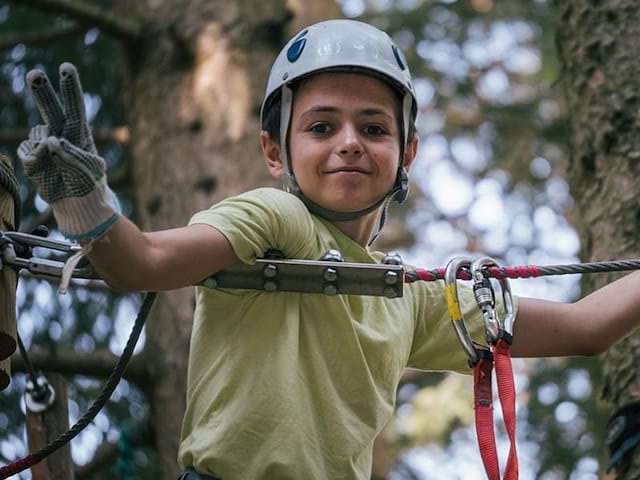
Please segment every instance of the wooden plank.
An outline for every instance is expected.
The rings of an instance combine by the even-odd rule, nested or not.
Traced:
[[[0,272],[0,391],[4,390],[10,383],[10,363],[9,358],[16,349],[16,325],[15,310],[17,275],[11,268],[3,268]],[[0,230],[15,230],[14,198],[9,191],[0,184]],[[9,158],[0,154],[0,162],[12,169],[12,164]]]
[[[52,406],[43,413],[32,413],[27,408],[26,422],[29,451],[34,453],[56,439],[68,429],[69,423],[67,384],[65,377],[59,374],[49,373],[46,378],[55,391],[56,399]],[[32,480],[43,480],[58,479],[73,480],[74,472],[70,444],[64,446],[38,464],[31,468]]]

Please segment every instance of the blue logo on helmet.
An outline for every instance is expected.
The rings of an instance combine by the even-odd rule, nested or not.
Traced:
[[[287,51],[287,59],[292,63],[298,60],[306,44],[306,38],[301,39],[296,41],[291,45]]]
[[[300,33],[292,44],[287,51],[287,58],[289,62],[293,63],[298,60],[306,44],[306,38],[304,38],[308,32],[308,29]]]

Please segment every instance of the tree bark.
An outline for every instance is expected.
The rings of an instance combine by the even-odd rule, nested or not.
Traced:
[[[570,141],[569,178],[576,203],[577,217],[583,219],[579,227],[583,244],[583,256],[585,260],[638,257],[640,253],[640,210],[637,193],[640,176],[640,138],[638,134],[640,98],[637,81],[640,76],[640,63],[637,58],[638,39],[640,35],[640,11],[636,0],[571,0],[557,3],[561,14],[557,37],[572,128]],[[603,357],[605,380],[603,396],[615,408],[640,398],[640,334],[636,333],[613,347]],[[640,478],[640,448],[636,448],[619,471],[619,479]],[[616,275],[601,275],[585,278],[584,284],[588,292],[615,279]]]
[[[234,2],[215,0],[163,0],[140,2],[116,0],[113,6],[119,14],[139,19],[145,26],[145,42],[128,49],[123,92],[128,111],[137,215],[141,227],[148,231],[184,226],[193,214],[228,196],[261,186],[276,184],[268,176],[259,147],[259,109],[270,64],[289,34],[287,30],[292,15],[283,0],[245,0]],[[153,359],[154,385],[150,394],[154,428],[157,435],[156,445],[165,479],[175,479],[178,472],[176,460],[185,401],[186,372],[195,292],[190,288],[159,295],[148,331],[145,358]],[[334,2],[324,1],[327,6],[335,9]]]
[[[8,267],[0,269],[0,391],[4,390],[10,383],[10,357],[16,349],[16,326],[15,309],[17,278],[15,271]],[[14,197],[10,192],[7,185],[0,181],[0,230],[15,230],[16,223]],[[12,170],[11,161],[7,157],[0,154],[1,168]],[[1,175],[0,180],[9,181],[6,175]],[[2,265],[0,256],[0,268]]]
[[[46,411],[39,413],[30,412],[27,407],[26,418],[26,423],[29,451],[33,453],[43,448],[68,430],[69,426],[69,419],[67,385],[66,378],[59,374],[48,374],[47,379],[54,390],[56,397],[54,402]],[[74,471],[71,456],[71,445],[67,444],[31,468],[32,480],[66,479],[74,480]]]
[[[91,353],[82,353],[69,350],[56,350],[53,354],[43,349],[33,349],[29,350],[29,359],[33,368],[38,371],[58,373],[66,376],[81,375],[107,379],[114,369],[120,358],[107,350],[97,350]],[[150,380],[147,369],[147,359],[142,355],[135,355],[130,360],[122,377],[143,389],[148,386]],[[14,372],[28,373],[27,366],[23,359],[18,356],[13,356],[11,365]]]

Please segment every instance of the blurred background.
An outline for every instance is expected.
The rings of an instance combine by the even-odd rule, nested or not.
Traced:
[[[418,158],[411,172],[412,187],[409,205],[396,208],[377,249],[399,251],[406,262],[425,268],[441,267],[454,255],[486,253],[508,265],[576,263],[582,244],[573,226],[578,220],[566,178],[568,123],[555,37],[559,13],[547,0],[349,0],[313,2],[298,1],[188,2],[145,0],[129,6],[124,1],[64,2],[38,1],[0,2],[0,151],[16,160],[16,147],[40,119],[24,83],[26,71],[42,67],[56,84],[58,64],[69,60],[77,66],[83,82],[87,110],[100,151],[108,163],[108,179],[123,202],[125,213],[146,229],[183,225],[192,213],[225,196],[268,183],[259,155],[257,114],[269,64],[283,43],[303,25],[325,18],[345,17],[370,22],[388,32],[405,52],[414,76],[419,102],[418,130],[421,142]],[[170,317],[185,319],[175,342],[163,335],[162,320],[151,319],[134,360],[143,372],[122,381],[104,410],[71,444],[77,478],[171,478],[181,399],[173,407],[157,385],[183,385],[192,291],[167,296],[160,308]],[[598,479],[606,462],[604,447],[605,408],[599,401],[602,382],[598,358],[515,361],[521,479]],[[117,295],[93,283],[78,284],[67,296],[57,296],[55,284],[23,277],[17,293],[18,329],[29,351],[55,372],[57,358],[73,359],[79,364],[91,356],[105,359],[105,366],[77,376],[68,372],[70,421],[74,422],[95,397],[113,359],[122,351],[141,300],[137,295]],[[399,389],[396,416],[376,444],[374,478],[430,480],[483,478],[483,470],[474,434],[471,379],[463,376],[408,371]],[[26,454],[24,390],[26,377],[18,366],[10,387],[0,394],[0,463],[6,464]],[[512,281],[515,294],[571,302],[581,294],[579,275]],[[24,202],[23,231],[44,223],[58,236],[48,206],[37,196],[16,163]],[[496,409],[501,460],[506,459],[508,444]],[[84,3],[98,10],[84,14],[64,3]],[[167,365],[180,367],[172,379]]]

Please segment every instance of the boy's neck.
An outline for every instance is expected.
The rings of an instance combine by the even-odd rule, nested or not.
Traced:
[[[362,247],[366,249],[370,240],[378,220],[378,209],[366,215],[354,220],[341,222],[335,221],[330,222],[334,225],[347,236],[357,243]]]

